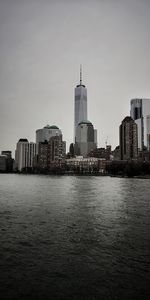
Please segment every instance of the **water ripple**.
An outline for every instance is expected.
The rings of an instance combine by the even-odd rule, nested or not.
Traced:
[[[149,299],[150,273],[150,203],[149,199],[150,191],[150,180],[101,177],[55,176],[10,175],[0,174],[0,274],[0,294],[2,299],[51,299],[70,300],[121,299]]]

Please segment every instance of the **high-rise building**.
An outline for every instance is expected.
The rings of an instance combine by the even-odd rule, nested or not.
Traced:
[[[54,125],[50,126],[48,125],[41,129],[37,130],[36,133],[36,141],[38,149],[37,158],[37,168],[41,171],[45,172],[46,171],[50,171],[54,166],[54,169],[57,165],[60,166],[64,161],[66,153],[66,143],[67,142],[63,141],[62,135],[62,131],[56,126]]]
[[[66,151],[66,142],[62,140],[62,135],[58,136],[54,136],[50,138],[49,143],[49,151],[48,162],[50,167],[53,163],[54,165],[56,164],[61,165],[62,162],[64,162]]]
[[[57,126],[53,125],[52,126],[48,125],[44,127],[44,128],[36,130],[36,140],[37,148],[37,152],[39,152],[39,146],[38,148],[39,143],[44,143],[45,141],[49,141],[51,137],[55,136],[59,136],[63,134],[62,133],[61,131]]]
[[[66,141],[65,143],[62,139],[62,135],[58,135],[56,136],[52,136],[49,141],[49,142],[47,141],[39,143],[39,147],[38,160],[37,166],[39,170],[45,170],[49,171],[53,168],[60,166],[64,163],[66,152]]]
[[[7,171],[10,172],[12,172],[13,168],[13,164],[14,160],[12,158],[12,152],[8,150],[7,151],[5,150],[1,152],[1,154],[7,157],[6,162]]]
[[[37,160],[37,165],[38,169],[43,170],[48,170],[48,147],[49,147],[48,145],[48,141],[44,141],[46,142],[40,142],[39,145]]]
[[[97,147],[97,144],[95,140],[95,131],[92,123],[86,120],[85,121],[81,121],[78,125],[76,131],[75,151],[76,156],[77,155],[81,155],[85,157],[93,150]]]
[[[9,158],[12,159],[12,153],[13,152],[4,150],[0,153],[3,155],[5,155]]]
[[[85,86],[82,82],[82,69],[80,65],[80,84],[76,86],[75,90],[75,94],[74,111],[74,138],[76,135],[76,130],[77,126],[81,121],[86,120],[87,120],[87,90]]]
[[[74,150],[74,145],[75,144],[71,143],[69,149],[69,155],[70,157],[74,157],[74,153],[75,155]]]
[[[128,117],[125,117],[121,124],[119,130],[120,128],[120,159],[123,160],[136,159],[138,154],[138,149],[137,144],[138,146],[137,131],[137,125],[133,119],[131,117],[127,116]]]
[[[5,155],[0,155],[0,172],[6,172],[7,170],[7,156]]]
[[[131,106],[130,115],[135,122],[136,122],[138,129],[138,146],[139,150],[143,150],[145,145],[149,150],[150,147],[149,140],[148,136],[149,137],[150,130],[149,125],[150,105],[150,99],[141,99],[137,98],[131,100]]]
[[[17,144],[16,146],[15,157],[15,166],[17,170],[21,172],[21,171],[26,170],[29,168],[32,169],[34,166],[34,160],[36,153],[36,144],[32,142],[29,143],[27,139],[20,139]]]

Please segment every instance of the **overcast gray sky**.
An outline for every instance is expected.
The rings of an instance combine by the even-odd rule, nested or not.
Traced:
[[[26,138],[30,141],[35,141],[35,130],[49,124],[55,124],[61,128],[68,147],[73,140],[74,108],[74,88],[79,82],[79,65],[83,64],[83,81],[87,88],[88,96],[88,118],[98,130],[98,146],[105,146],[105,141],[108,135],[108,143],[112,144],[113,148],[118,145],[119,139],[118,128],[123,118],[130,113],[130,99],[136,97],[150,97],[150,0],[0,0],[0,150],[14,150],[19,137]]]

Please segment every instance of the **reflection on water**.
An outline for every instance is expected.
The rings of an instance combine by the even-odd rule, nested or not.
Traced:
[[[143,299],[149,296],[150,258],[150,180],[101,177],[50,176],[10,175],[2,174],[0,178],[0,226],[1,230],[0,237],[1,247],[0,252],[1,294],[4,299],[51,299],[122,299]]]

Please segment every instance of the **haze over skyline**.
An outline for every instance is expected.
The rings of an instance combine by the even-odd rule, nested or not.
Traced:
[[[149,32],[150,24],[150,0],[128,0],[124,1],[112,0],[82,0],[78,1],[68,0],[4,0],[0,0],[0,123],[0,150],[12,150],[14,155],[15,146],[19,138],[26,138],[30,141],[35,141],[35,131],[47,124],[55,124],[62,130],[63,138],[67,143],[67,149],[73,140],[74,118],[74,88],[79,82],[80,63],[83,67],[83,83],[87,88],[88,110],[88,118],[98,131],[98,146],[105,146],[105,141],[108,136],[108,142],[113,148],[119,144],[119,126],[124,117],[130,114],[130,99],[137,97],[150,98],[150,36]]]

